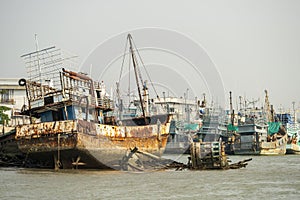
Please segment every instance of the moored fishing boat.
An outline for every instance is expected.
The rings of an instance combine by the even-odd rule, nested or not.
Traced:
[[[262,137],[262,141],[260,145],[261,150],[260,155],[282,155],[286,154],[287,135],[284,128],[282,126],[280,122],[270,122],[268,128],[268,133],[267,137]],[[272,130],[276,129],[275,130],[275,131]]]
[[[270,105],[269,100],[268,93],[266,89],[265,92],[265,110],[266,118],[268,122],[268,134],[263,136],[262,135],[260,147],[261,150],[260,155],[282,155],[286,154],[287,135],[286,130],[282,124],[282,123],[275,119],[274,110],[272,105]]]
[[[62,59],[55,59],[55,55],[59,55],[56,48],[53,47],[41,50],[38,50],[34,52],[23,56],[27,62],[28,66],[29,78],[20,80],[19,85],[25,85],[29,104],[27,109],[22,112],[30,117],[32,124],[17,126],[15,136],[19,149],[26,155],[25,164],[29,160],[40,164],[40,166],[51,168],[71,168],[75,167],[94,168],[112,168],[119,169],[124,156],[134,148],[138,148],[139,151],[160,155],[164,152],[169,134],[169,129],[170,115],[147,116],[143,111],[143,116],[135,118],[118,121],[113,114],[114,107],[114,103],[105,93],[105,88],[102,83],[93,81],[90,77],[85,74],[79,73],[65,69],[60,66]],[[140,98],[141,106],[148,102],[144,99]],[[144,94],[147,94],[147,88],[143,87]],[[140,156],[141,161],[148,158]],[[134,53],[131,45],[131,53]]]
[[[292,124],[287,124],[287,128],[288,140],[286,147],[286,153],[289,154],[300,154],[300,132],[299,123],[294,124],[294,123]]]
[[[237,155],[259,155],[261,152],[261,146],[262,138],[267,135],[267,127],[268,127],[267,123],[262,120],[258,120],[252,117],[250,117],[245,119],[244,123],[239,122],[237,134],[239,135],[235,138],[234,149],[234,154]]]

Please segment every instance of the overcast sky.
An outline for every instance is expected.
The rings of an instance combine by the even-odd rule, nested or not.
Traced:
[[[299,106],[300,96],[300,1],[255,0],[243,1],[239,0],[231,1],[179,1],[169,0],[161,1],[151,0],[143,1],[139,0],[133,1],[69,1],[47,0],[36,1],[26,0],[22,1],[8,0],[0,0],[0,7],[0,54],[1,78],[26,77],[24,63],[20,56],[24,54],[35,50],[34,34],[38,34],[40,48],[55,45],[68,50],[79,56],[79,62],[83,63],[90,53],[98,45],[114,35],[134,29],[146,27],[154,27],[176,31],[190,38],[203,47],[217,68],[223,81],[226,95],[231,89],[235,96],[245,95],[250,99],[263,98],[264,90],[268,88],[271,103],[277,107],[281,105],[285,108],[291,107],[293,100]]]

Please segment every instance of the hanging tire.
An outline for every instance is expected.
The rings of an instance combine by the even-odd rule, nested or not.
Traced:
[[[18,81],[19,86],[25,86],[26,84],[26,80],[23,78]]]

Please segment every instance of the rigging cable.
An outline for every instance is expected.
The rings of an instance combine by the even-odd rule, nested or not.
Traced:
[[[129,96],[128,108],[130,107],[131,95],[130,97],[131,93],[130,95],[130,88],[131,90],[130,85],[130,81],[131,77],[130,76],[131,62],[131,56],[129,56],[128,60],[129,58],[128,67],[128,77],[129,75],[128,82],[128,98]]]
[[[125,59],[127,52],[126,53],[128,42],[128,40],[126,40],[125,47],[123,55],[122,64],[121,63],[121,68],[118,81],[117,84],[117,91],[118,105],[120,102],[120,93],[119,88],[120,90],[119,86],[120,88],[120,83],[123,71]]]
[[[125,57],[127,53],[126,53],[128,42],[128,40],[126,40],[125,49],[124,50],[122,62],[121,69],[118,82],[120,83],[120,81],[122,74],[124,65]]]
[[[139,52],[134,41],[132,39],[134,47],[136,50],[139,58],[141,62],[143,67],[144,67],[146,74],[149,80],[156,95],[159,100],[159,97],[155,88],[148,72],[141,57]]]

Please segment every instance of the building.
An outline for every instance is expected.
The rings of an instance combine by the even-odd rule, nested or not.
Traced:
[[[28,123],[29,121],[28,117],[27,117],[20,115],[20,113],[25,104],[26,106],[27,104],[26,91],[25,86],[20,86],[18,82],[19,82],[19,78],[0,78],[0,106],[4,106],[10,108],[10,110],[5,112],[4,113],[8,115],[10,119],[7,123],[6,125],[10,126],[14,126],[20,124]]]

